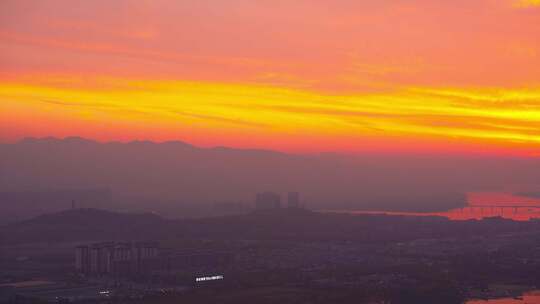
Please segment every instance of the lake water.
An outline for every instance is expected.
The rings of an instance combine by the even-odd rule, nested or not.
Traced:
[[[518,298],[504,298],[500,299],[482,300],[470,300],[465,303],[468,304],[540,304],[540,291],[532,291],[524,294]]]
[[[461,208],[440,212],[431,212],[427,213],[415,212],[370,211],[360,210],[324,210],[324,212],[330,212],[354,214],[376,214],[397,215],[420,216],[442,216],[454,220],[459,220],[480,219],[488,217],[501,217],[521,221],[525,221],[536,218],[540,220],[540,199],[516,195],[508,193],[498,192],[474,192],[467,195],[468,206]]]

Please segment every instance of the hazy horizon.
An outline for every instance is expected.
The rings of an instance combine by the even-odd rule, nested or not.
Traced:
[[[42,139],[28,138],[12,144],[0,144],[0,153],[4,156],[0,162],[0,192],[41,192],[45,211],[48,200],[60,200],[47,192],[83,190],[81,194],[71,194],[81,202],[89,202],[85,190],[104,189],[111,192],[106,199],[101,193],[97,198],[100,202],[88,206],[113,209],[154,211],[176,217],[204,214],[201,210],[217,202],[239,202],[252,209],[256,193],[270,191],[280,193],[284,202],[286,192],[300,192],[302,202],[312,209],[377,210],[426,212],[441,211],[467,206],[470,200],[469,194],[486,193],[474,200],[494,204],[517,200],[527,202],[527,198],[518,194],[539,192],[537,181],[540,177],[537,167],[540,162],[537,158],[466,155],[417,155],[367,154],[345,155],[334,153],[308,154],[294,154],[265,150],[216,147],[210,148],[197,147],[182,141],[156,143],[148,141],[114,142],[103,143],[78,137],[61,139],[50,137]],[[63,198],[62,208],[69,207],[71,199]],[[6,202],[3,209],[10,210],[9,205],[15,203]],[[21,208],[25,199],[18,199]],[[522,172],[518,177],[512,172]],[[59,205],[50,203],[57,209]]]

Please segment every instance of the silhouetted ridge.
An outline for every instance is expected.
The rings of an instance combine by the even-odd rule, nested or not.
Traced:
[[[27,242],[52,241],[73,241],[88,240],[121,239],[137,239],[152,238],[156,236],[165,226],[166,221],[157,215],[148,213],[140,214],[120,213],[96,209],[74,209],[51,214],[42,215],[32,219],[5,226],[3,230],[3,238],[7,241],[18,242],[19,240]]]
[[[120,223],[128,221],[152,221],[156,222],[163,221],[161,217],[155,214],[147,213],[123,213],[91,208],[82,208],[78,209],[72,209],[50,214],[45,214],[21,223],[32,224],[41,223],[45,224],[52,223],[58,223],[80,225],[102,223]]]
[[[366,215],[329,214],[284,208],[280,210],[263,211],[242,215],[197,219],[167,220],[153,214],[139,214],[119,213],[93,209],[85,209],[71,210],[40,216],[30,220],[0,227],[0,240],[5,243],[58,242],[78,242],[94,240],[163,240],[179,238],[201,239],[244,240],[338,241],[393,242],[405,240],[458,237],[464,235],[490,235],[530,229],[538,229],[539,222],[516,222],[511,220],[453,221],[440,217],[423,217]]]
[[[66,144],[106,144],[129,145],[142,145],[140,146],[149,145],[147,146],[156,145],[174,146],[181,147],[179,146],[190,147],[196,147],[186,142],[176,140],[172,141],[156,142],[148,140],[135,140],[126,142],[114,141],[104,142],[100,142],[93,140],[77,136],[70,136],[65,138],[49,137],[26,137],[20,140],[19,143],[28,144],[57,144],[61,143]]]

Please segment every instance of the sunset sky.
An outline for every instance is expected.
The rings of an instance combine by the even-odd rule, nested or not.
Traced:
[[[0,4],[0,142],[12,142],[24,137],[77,136],[103,141],[153,140],[157,141],[182,140],[196,145],[270,149],[297,152],[466,153],[540,156],[540,1],[492,0],[399,0],[391,1],[325,0],[194,0],[88,1],[54,0],[50,1],[2,0]]]

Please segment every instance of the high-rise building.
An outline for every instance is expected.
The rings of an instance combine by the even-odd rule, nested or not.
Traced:
[[[153,242],[139,242],[132,245],[131,250],[131,259],[133,270],[136,272],[143,272],[149,269],[148,261],[155,259],[158,256],[157,243]]]
[[[75,258],[75,267],[78,272],[83,273],[89,273],[90,271],[90,254],[89,247],[87,246],[78,246],[76,247]]]
[[[288,208],[300,208],[300,202],[299,193],[297,192],[289,192],[288,195]]]
[[[112,266],[114,251],[114,243],[97,243],[90,246],[90,273],[99,274],[105,274],[110,272]]]
[[[281,208],[281,199],[279,195],[275,193],[271,192],[265,192],[261,193],[258,193],[256,196],[255,206],[257,210],[266,210],[277,209]]]

